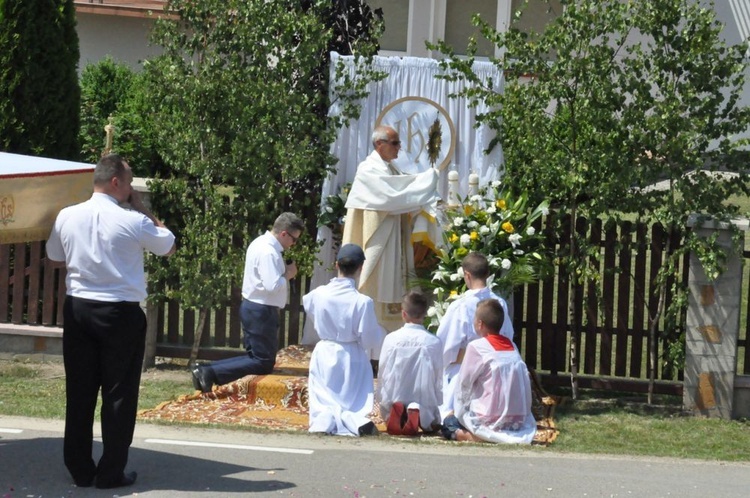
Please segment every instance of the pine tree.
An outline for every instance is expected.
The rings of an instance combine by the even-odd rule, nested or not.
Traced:
[[[65,159],[77,159],[79,155],[78,138],[80,98],[77,70],[79,51],[74,5],[73,0],[0,0],[0,149],[9,152]]]

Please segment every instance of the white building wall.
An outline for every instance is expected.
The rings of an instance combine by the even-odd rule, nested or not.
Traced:
[[[79,12],[77,16],[80,53],[79,74],[88,64],[97,62],[108,55],[117,61],[126,64],[134,70],[142,69],[141,61],[149,57],[159,54],[161,50],[157,47],[150,46],[148,38],[153,23],[150,19],[134,17],[128,17],[81,13]]]
[[[440,54],[427,50],[425,46],[426,39],[432,42],[445,38],[446,26],[462,21],[449,17],[449,5],[460,4],[461,0],[365,0],[374,8],[384,8],[387,27],[384,38],[380,55],[428,57],[440,57]],[[160,49],[149,45],[149,33],[154,21],[147,18],[93,14],[78,12],[78,31],[81,57],[79,64],[79,73],[87,65],[100,60],[108,55],[136,70],[140,70],[142,60],[160,53]],[[713,3],[718,20],[724,24],[723,37],[730,44],[736,44],[750,36],[750,0],[726,0]],[[559,0],[551,0],[550,4],[542,0],[529,0],[528,14],[520,23],[521,28],[542,29],[543,23],[559,14],[560,5]],[[496,27],[504,31],[512,20],[512,12],[523,4],[523,0],[471,0],[473,5],[483,4],[484,10],[496,12]],[[750,105],[750,90],[745,90],[742,97],[742,105]],[[459,53],[465,49],[465,45],[453,47]],[[708,0],[695,0],[709,6]],[[469,31],[465,25],[461,30]]]

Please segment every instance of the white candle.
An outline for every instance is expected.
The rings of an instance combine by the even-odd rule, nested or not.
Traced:
[[[478,194],[478,190],[479,178],[477,174],[472,172],[469,176],[469,196],[472,196]]]
[[[459,198],[458,194],[459,186],[459,175],[457,171],[451,170],[448,174],[448,204],[451,208],[459,205]]]

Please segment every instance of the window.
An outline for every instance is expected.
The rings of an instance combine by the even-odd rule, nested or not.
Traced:
[[[407,40],[409,28],[409,0],[366,0],[369,7],[374,10],[380,8],[383,10],[385,26],[384,32],[379,41],[381,50],[391,51],[406,52],[407,48]]]
[[[495,46],[481,36],[479,29],[470,24],[472,18],[476,13],[487,23],[501,30],[505,29],[509,24],[526,32],[541,32],[549,22],[558,17],[562,12],[561,0],[365,0],[372,9],[382,9],[385,23],[385,31],[379,41],[381,50],[387,52],[405,53],[416,56],[429,56],[424,46],[425,39],[431,41],[444,40],[459,55],[465,54],[469,39],[473,35],[477,40],[477,56],[486,57],[494,55]],[[513,13],[520,10],[524,13],[518,20],[514,20]]]
[[[512,25],[524,32],[528,32],[532,31],[538,33],[542,32],[547,24],[562,14],[562,7],[559,0],[512,0],[511,6],[512,10],[511,17]],[[515,13],[523,7],[523,13],[519,19],[513,22]]]
[[[494,45],[482,37],[478,28],[472,25],[471,20],[474,14],[479,14],[483,20],[491,25],[496,26],[497,16],[498,0],[446,0],[445,31],[444,40],[454,49],[457,54],[465,54],[469,37],[475,36],[478,42],[476,55],[488,57],[494,54]]]

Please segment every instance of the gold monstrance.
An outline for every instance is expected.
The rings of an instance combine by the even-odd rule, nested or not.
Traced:
[[[427,155],[433,169],[439,157],[442,144],[442,135],[441,124],[437,116],[435,120],[428,131]]]

